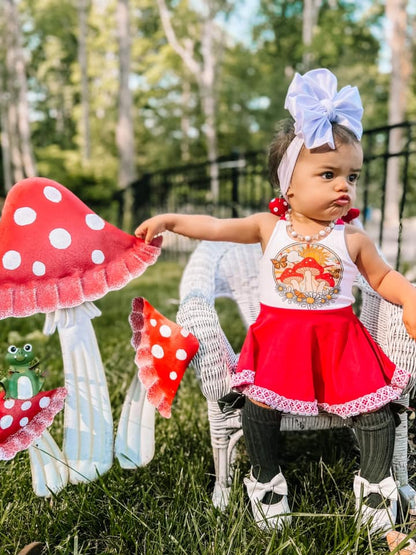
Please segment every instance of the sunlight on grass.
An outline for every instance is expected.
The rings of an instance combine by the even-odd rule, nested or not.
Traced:
[[[28,455],[24,451],[9,462],[0,462],[2,494],[0,500],[0,554],[16,554],[25,544],[36,540],[46,544],[45,553],[57,554],[142,555],[195,554],[222,555],[265,554],[359,555],[387,553],[384,538],[367,538],[365,531],[357,532],[353,516],[352,481],[357,464],[354,440],[345,430],[282,435],[282,464],[289,486],[293,525],[282,532],[263,533],[252,521],[249,504],[242,486],[243,475],[248,471],[248,461],[241,441],[229,506],[223,514],[212,506],[211,499],[214,472],[205,401],[199,389],[193,372],[190,368],[185,374],[173,406],[171,419],[156,418],[156,451],[154,459],[146,466],[132,471],[121,470],[116,461],[108,473],[91,484],[70,485],[50,500],[35,497],[32,490]],[[183,267],[175,263],[161,261],[120,291],[110,293],[96,303],[103,315],[93,321],[106,371],[114,418],[116,427],[127,389],[136,370],[128,320],[132,298],[142,296],[169,318],[174,321],[178,305],[178,285]],[[38,315],[25,319],[10,319],[0,322],[1,352],[6,353],[9,342],[32,342],[47,374],[47,389],[63,384],[62,362],[57,334],[51,337],[42,336],[43,316]],[[222,324],[235,349],[240,349],[245,333],[234,306],[226,299],[217,302]],[[63,417],[60,413],[50,430],[59,445],[62,440]]]

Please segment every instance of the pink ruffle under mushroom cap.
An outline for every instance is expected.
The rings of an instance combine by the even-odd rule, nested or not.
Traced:
[[[77,306],[86,301],[93,301],[105,295],[108,291],[120,289],[132,279],[142,274],[148,266],[156,261],[160,253],[161,237],[156,238],[151,244],[124,232],[104,220],[90,209],[77,197],[58,182],[45,178],[36,177],[22,180],[14,185],[7,196],[0,221],[0,318],[28,316],[37,312],[48,313],[57,309]]]

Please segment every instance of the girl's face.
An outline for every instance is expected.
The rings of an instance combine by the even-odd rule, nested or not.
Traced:
[[[292,211],[312,220],[329,221],[340,218],[348,212],[356,199],[356,186],[360,173],[363,161],[363,154],[361,144],[355,142],[346,144],[336,144],[336,149],[332,149],[327,145],[311,150],[304,147],[301,151],[293,172],[290,186],[287,193]]]

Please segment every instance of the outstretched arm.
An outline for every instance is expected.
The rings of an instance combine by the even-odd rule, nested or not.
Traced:
[[[256,214],[243,218],[220,219],[204,215],[187,215],[170,213],[172,214],[166,214],[158,215],[142,222],[135,231],[136,236],[143,239],[148,243],[157,235],[167,230],[191,238],[203,240],[220,241],[227,241],[243,243],[251,243],[262,242],[264,235],[264,229],[268,227],[267,222],[270,222],[270,215],[276,223],[276,217],[269,214]]]

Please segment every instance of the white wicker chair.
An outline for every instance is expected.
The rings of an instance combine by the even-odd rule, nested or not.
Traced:
[[[229,376],[238,359],[222,330],[215,307],[215,298],[228,297],[236,301],[243,321],[246,327],[253,323],[259,311],[258,290],[258,263],[261,256],[260,244],[246,245],[224,242],[220,243],[201,241],[192,255],[183,273],[180,288],[180,304],[176,321],[193,333],[200,341],[200,348],[192,362],[203,394],[207,400],[210,429],[216,477],[212,500],[216,507],[226,508],[228,501],[236,443],[242,436],[240,409],[224,415],[216,402],[230,390]],[[373,291],[364,280],[360,279],[358,285],[362,292],[362,307],[360,317],[372,335],[394,362],[416,374],[416,343],[408,337],[401,320],[401,308],[386,301]],[[407,460],[407,415],[403,412],[400,425],[396,431],[396,441],[393,465],[396,478],[400,483],[401,498],[407,508],[416,509],[416,493],[408,483]],[[351,426],[350,420],[323,413],[317,416],[307,416],[283,415],[281,431],[315,430]],[[408,395],[400,399],[403,404],[408,405]]]

